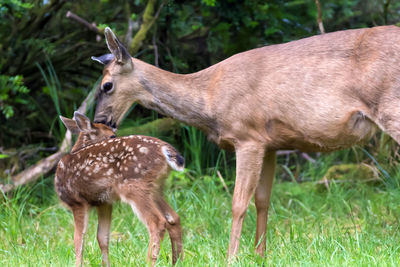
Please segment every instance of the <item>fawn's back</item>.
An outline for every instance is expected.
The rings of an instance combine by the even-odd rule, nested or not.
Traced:
[[[119,199],[122,192],[132,187],[139,190],[141,189],[148,193],[150,191],[160,191],[165,177],[167,176],[170,170],[171,166],[177,169],[183,164],[183,159],[175,150],[172,146],[158,139],[145,136],[129,136],[106,140],[86,146],[74,152],[63,157],[58,166],[55,182],[56,189],[62,201],[71,206],[84,203],[92,205],[100,205],[104,203],[111,203]]]

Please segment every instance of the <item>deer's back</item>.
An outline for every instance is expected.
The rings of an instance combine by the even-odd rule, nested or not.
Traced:
[[[303,39],[284,44],[269,46],[251,50],[234,56],[209,69],[219,75],[212,90],[208,92],[212,101],[211,107],[218,121],[219,142],[226,141],[232,143],[238,140],[247,138],[263,140],[269,144],[271,149],[298,148],[305,150],[331,150],[351,145],[370,136],[374,128],[373,122],[379,101],[389,90],[400,89],[400,83],[396,77],[400,77],[400,27],[391,26],[337,32]]]
[[[118,199],[120,191],[129,189],[133,191],[137,188],[149,190],[160,190],[162,184],[162,180],[160,176],[166,176],[170,170],[161,151],[161,147],[169,144],[158,139],[144,136],[129,136],[111,139],[93,144],[65,156],[59,162],[56,173],[55,182],[56,190],[61,200],[70,206],[88,203],[91,205],[98,205],[106,202],[110,203]]]

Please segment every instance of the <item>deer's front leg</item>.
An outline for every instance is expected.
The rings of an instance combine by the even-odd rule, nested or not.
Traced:
[[[89,207],[85,206],[80,206],[78,207],[73,207],[72,210],[74,218],[75,227],[74,236],[75,253],[76,259],[76,266],[82,266],[83,251],[84,245],[84,237],[87,227],[89,211]]]
[[[251,142],[244,144],[239,144],[235,147],[236,151],[236,180],[232,203],[232,212],[233,220],[232,218],[231,240],[227,258],[231,259],[238,251],[242,227],[243,221],[249,204],[259,180],[261,172],[265,149],[262,144]]]
[[[255,192],[255,204],[257,212],[257,223],[255,243],[256,251],[260,256],[264,256],[266,248],[266,232],[268,216],[268,212],[270,201],[271,192],[275,169],[276,161],[276,156],[275,152],[267,152],[264,157],[263,165],[261,174],[259,182]]]

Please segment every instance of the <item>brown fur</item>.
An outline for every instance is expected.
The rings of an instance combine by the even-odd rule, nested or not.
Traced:
[[[114,134],[110,127],[95,123],[88,132],[81,132],[76,143],[73,148],[71,153],[63,157],[58,164],[55,180],[55,186],[58,197],[73,211],[75,222],[75,242],[77,265],[82,264],[83,237],[86,227],[89,207],[97,207],[99,218],[98,240],[103,256],[103,264],[109,266],[108,255],[108,244],[111,219],[111,206],[116,200],[121,200],[131,205],[133,210],[146,225],[150,233],[151,238],[148,256],[154,266],[160,247],[160,243],[166,229],[170,234],[173,250],[173,262],[175,263],[182,251],[182,241],[179,217],[164,200],[162,190],[164,180],[168,175],[171,169],[162,151],[163,146],[172,154],[176,153],[175,149],[168,144],[158,139],[144,136],[132,136],[109,139]]]
[[[262,47],[235,55],[213,66],[193,74],[181,75],[164,71],[136,59],[125,56],[105,66],[102,84],[112,82],[115,88],[112,92],[99,91],[95,120],[118,125],[124,114],[134,102],[202,129],[214,141],[223,148],[235,149],[237,157],[237,175],[232,207],[233,219],[229,255],[237,253],[243,219],[250,200],[254,192],[257,211],[256,243],[265,235],[268,207],[275,163],[275,151],[281,149],[300,149],[306,151],[329,151],[344,148],[367,139],[374,133],[376,126],[385,131],[398,142],[400,141],[400,34],[400,28],[393,25],[366,29],[349,30],[325,34],[283,44]],[[265,237],[256,249],[259,254],[265,254]],[[116,41],[110,29],[106,33],[108,45]],[[109,45],[111,52],[118,58],[118,53]]]

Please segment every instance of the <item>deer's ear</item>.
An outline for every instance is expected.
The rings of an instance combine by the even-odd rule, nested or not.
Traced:
[[[110,51],[114,56],[118,63],[123,64],[132,64],[131,56],[130,56],[128,51],[122,44],[115,35],[109,27],[106,27],[105,32],[105,37],[107,44],[108,47]]]
[[[115,58],[113,54],[106,54],[98,57],[92,56],[91,59],[100,63],[104,65],[106,65],[110,62]]]
[[[63,123],[69,131],[73,134],[79,134],[80,130],[77,125],[76,121],[72,119],[69,119],[60,115],[59,117],[62,121]]]
[[[74,113],[74,119],[76,122],[76,124],[80,131],[88,133],[95,131],[96,130],[92,129],[92,125],[90,119],[84,115],[76,111]]]

